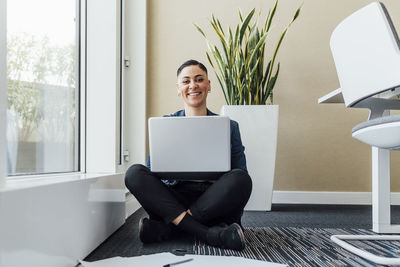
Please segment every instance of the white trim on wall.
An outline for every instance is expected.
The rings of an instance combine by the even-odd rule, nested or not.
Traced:
[[[80,33],[79,40],[80,40],[79,45],[79,79],[80,98],[79,101],[80,106],[79,115],[80,120],[79,123],[79,135],[80,139],[79,142],[80,170],[81,174],[86,172],[86,69],[86,41],[87,31],[86,27],[87,19],[86,11],[87,1],[83,0],[84,1],[78,1],[80,9],[79,28]]]
[[[4,186],[7,173],[7,160],[6,153],[7,149],[6,136],[6,125],[7,117],[6,119],[7,99],[7,77],[6,79],[7,67],[6,55],[7,47],[7,31],[6,22],[7,24],[6,13],[7,9],[6,0],[0,0],[0,189]]]
[[[316,204],[339,205],[372,205],[372,196],[371,192],[326,192],[304,191],[274,191],[272,201],[273,204]],[[126,217],[129,217],[130,215],[141,207],[135,198],[129,194],[127,198]],[[400,205],[400,192],[392,192],[391,195],[391,205]]]
[[[121,68],[122,76],[122,117],[122,158],[121,165],[118,165],[118,172],[125,172],[131,165],[136,163],[145,164],[146,160],[146,86],[147,24],[147,0],[121,0],[122,16],[122,64]],[[140,208],[140,204],[127,189],[126,191],[126,217],[128,217]]]
[[[324,204],[347,205],[372,205],[372,192],[325,192],[303,191],[274,191],[272,201],[273,204]],[[391,192],[391,205],[400,205],[400,192]]]
[[[138,163],[144,164],[146,159],[146,76],[147,32],[147,0],[129,0],[124,2],[124,47],[123,56],[129,65],[129,67],[123,67],[124,100],[123,98],[124,115],[123,150],[129,152],[129,159],[125,160],[123,165],[125,171],[131,164]]]
[[[112,173],[117,172],[119,143],[119,83],[120,79],[119,75],[120,27],[120,0],[115,0],[111,1],[107,0],[87,0],[86,40],[86,77],[87,81],[86,86],[86,172],[90,173],[93,172]]]

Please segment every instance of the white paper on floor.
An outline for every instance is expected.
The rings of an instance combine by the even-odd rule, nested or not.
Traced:
[[[175,266],[178,267],[219,267],[225,266],[236,267],[251,266],[258,267],[278,267],[287,266],[287,265],[263,261],[255,260],[232,256],[219,256],[197,255],[191,255],[179,256],[169,253],[159,253],[155,254],[133,257],[115,257],[93,262],[79,261],[85,267],[131,267],[135,266],[142,267],[159,267],[176,262],[182,261],[186,259],[193,259],[192,261],[186,262]]]

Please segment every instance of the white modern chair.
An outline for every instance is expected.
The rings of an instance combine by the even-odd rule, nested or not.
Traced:
[[[344,102],[347,108],[370,108],[369,120],[356,125],[352,131],[352,136],[360,141],[372,146],[372,183],[373,231],[377,233],[400,233],[400,225],[392,225],[390,221],[390,150],[400,149],[400,115],[390,115],[389,110],[400,110],[399,96],[400,92],[400,42],[387,11],[382,3],[374,2],[355,12],[338,25],[332,34],[330,44],[341,88],[319,99],[319,103],[333,103]],[[400,258],[389,258],[374,255],[353,246],[343,240],[400,240],[400,235],[372,235],[368,236],[352,235],[336,235],[331,237],[332,241],[358,255],[379,264],[400,265]]]

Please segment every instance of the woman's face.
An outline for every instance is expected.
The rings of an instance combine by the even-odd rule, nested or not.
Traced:
[[[211,89],[210,84],[206,72],[196,65],[184,67],[179,75],[177,85],[178,95],[182,97],[186,105],[190,107],[199,107],[206,106],[206,100],[208,93]]]

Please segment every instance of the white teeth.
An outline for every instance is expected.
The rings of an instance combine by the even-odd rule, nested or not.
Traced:
[[[198,93],[190,93],[187,95],[192,96],[200,95],[200,92],[196,92]]]

